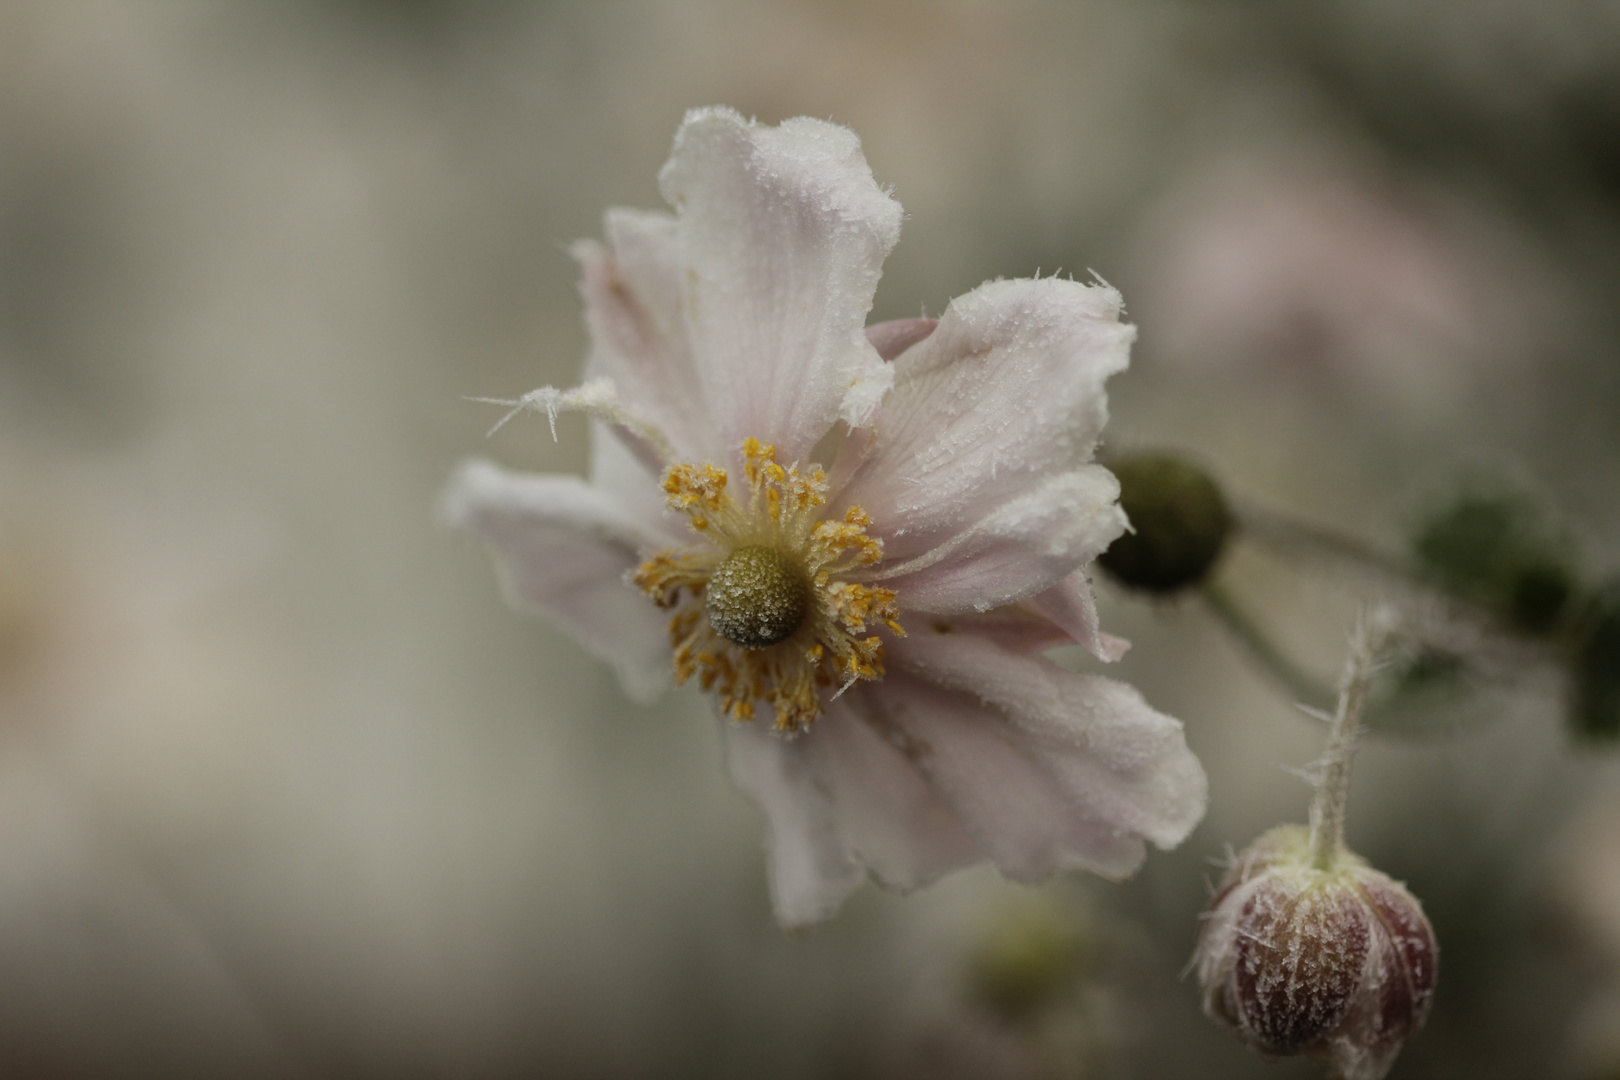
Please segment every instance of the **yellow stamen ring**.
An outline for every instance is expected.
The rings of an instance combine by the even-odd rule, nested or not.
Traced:
[[[806,727],[822,712],[822,691],[883,677],[883,646],[879,636],[865,636],[870,622],[902,637],[895,591],[841,579],[849,571],[874,565],[882,559],[882,542],[865,534],[872,519],[858,507],[849,507],[842,519],[818,520],[827,489],[824,471],[812,466],[806,474],[776,463],[774,447],[751,438],[743,442],[745,503],[728,492],[726,471],[711,464],[679,464],[667,469],[662,483],[670,508],[686,513],[703,542],[693,548],[656,551],[633,575],[633,580],[658,606],[676,609],[669,626],[677,684],[696,677],[704,690],[716,692],[723,712],[740,722],[754,719],[757,700],[772,705],[777,729],[789,733]]]

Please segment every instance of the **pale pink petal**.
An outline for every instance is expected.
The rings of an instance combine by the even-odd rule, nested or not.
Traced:
[[[1117,503],[1118,483],[1111,473],[1099,466],[1089,465],[1052,475],[997,505],[991,505],[986,516],[957,530],[935,547],[909,559],[887,559],[865,576],[897,590],[903,609],[945,614],[999,607],[1041,594],[1098,556],[1126,527],[1125,515]]]
[[[723,719],[731,778],[757,804],[767,822],[768,879],[776,917],[784,927],[798,926],[826,919],[861,882],[864,873],[850,851],[838,823],[838,809],[822,777],[826,769],[821,741],[810,737],[788,740],[775,735],[766,722],[738,723]]]
[[[1145,854],[1141,840],[1115,828],[1108,818],[1073,800],[1048,763],[1022,740],[1005,716],[972,696],[893,670],[881,683],[863,689],[912,749],[913,765],[925,776],[979,844],[983,853],[1004,875],[1019,881],[1035,881],[1061,869],[1084,868],[1118,880],[1137,870]]]
[[[920,749],[915,760],[1006,875],[1022,879],[1036,878],[1059,868],[1081,866],[1113,878],[1131,874],[1143,857],[1145,840],[1167,848],[1180,842],[1203,815],[1208,787],[1201,767],[1186,746],[1180,723],[1150,708],[1132,687],[1102,677],[1065,671],[1044,658],[1016,654],[979,635],[921,631],[888,646],[890,674],[865,690]]]
[[[925,318],[912,318],[886,321],[868,326],[865,331],[866,337],[884,360],[893,360],[913,345],[930,335],[937,325],[938,320]]]
[[[817,440],[840,418],[857,427],[870,421],[893,375],[862,332],[883,261],[899,237],[900,205],[877,186],[852,131],[823,121],[800,117],[773,128],[747,121],[730,109],[690,111],[677,135],[672,155],[660,175],[661,190],[676,209],[685,268],[683,301],[703,394],[725,446],[733,447],[750,435],[775,444],[782,462],[804,461]]]
[[[1102,632],[1091,584],[1085,570],[1077,571],[1029,601],[1029,605],[1061,627],[1072,639],[1101,660],[1115,662],[1122,658],[1130,647],[1129,641]]]
[[[868,872],[888,887],[907,890],[930,883],[947,872],[983,859],[985,853],[914,763],[907,737],[861,693],[833,702],[808,732],[791,740],[775,735],[767,723],[726,724],[728,755],[734,778],[767,818],[770,887],[779,921],[791,927],[829,917]]]
[[[692,543],[695,535],[686,516],[670,511],[660,483],[662,471],[651,468],[643,455],[637,455],[619,436],[621,429],[608,423],[592,419],[590,426],[590,484],[607,496],[634,523],[647,548],[682,546]]]
[[[913,751],[903,733],[861,693],[852,693],[833,703],[801,741],[820,743],[820,773],[836,805],[838,823],[851,851],[876,879],[889,887],[907,890],[930,883],[947,872],[983,859],[982,851],[954,813],[910,759]]]
[[[1089,461],[1107,415],[1104,380],[1125,367],[1135,328],[1119,323],[1120,299],[1114,289],[1054,279],[991,282],[953,301],[933,332],[894,361],[895,387],[883,403],[883,419],[865,461],[839,495],[840,502],[859,504],[876,519],[872,533],[885,541],[888,558],[908,559],[937,547],[992,515],[996,507],[1043,486],[1056,474],[1077,469]]]
[[[485,461],[472,460],[459,467],[443,497],[442,512],[448,523],[485,541],[494,550],[500,579],[513,605],[549,617],[573,635],[590,652],[614,664],[629,696],[644,703],[653,699],[669,682],[670,652],[665,629],[666,616],[624,582],[625,574],[638,564],[638,552],[646,539],[636,523],[611,497],[576,477],[511,474]]]
[[[1073,642],[1072,637],[1064,628],[1027,604],[1012,604],[983,613],[968,612],[945,616],[935,615],[907,620],[912,628],[921,633],[947,634],[952,633],[972,634],[990,638],[1003,648],[1014,652],[1029,653],[1042,651]]]
[[[611,378],[623,399],[636,403],[664,433],[681,461],[713,460],[722,449],[702,398],[681,303],[682,260],[676,221],[668,214],[616,209],[604,215],[605,246],[594,241],[579,241],[572,250],[582,269],[581,289],[591,346],[585,376]]]

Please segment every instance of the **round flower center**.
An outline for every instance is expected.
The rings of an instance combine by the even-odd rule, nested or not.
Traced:
[[[792,636],[803,623],[809,608],[808,585],[802,572],[779,550],[762,544],[739,547],[724,558],[711,574],[705,592],[705,605],[711,626],[724,638],[748,650],[777,644]]]
[[[694,679],[718,697],[722,712],[741,722],[754,719],[759,701],[770,707],[777,730],[790,734],[806,728],[823,711],[823,695],[883,677],[883,642],[871,631],[880,627],[901,637],[896,592],[861,579],[882,559],[882,541],[866,535],[872,519],[857,506],[848,506],[840,517],[822,517],[828,487],[825,473],[813,464],[806,472],[776,463],[774,447],[749,437],[742,445],[742,484],[732,485],[725,469],[710,463],[676,464],[667,468],[662,485],[671,508],[686,514],[700,541],[694,546],[653,551],[631,578],[659,607],[674,610],[668,626],[677,684]]]

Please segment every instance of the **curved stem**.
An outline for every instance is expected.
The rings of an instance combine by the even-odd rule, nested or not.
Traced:
[[[1449,593],[1424,578],[1407,563],[1356,538],[1246,502],[1238,502],[1233,509],[1244,537],[1293,565],[1295,571],[1316,570],[1352,579],[1370,593],[1373,601],[1393,606],[1403,613],[1402,633],[1448,651],[1470,655],[1488,642],[1493,650],[1510,649],[1520,653],[1543,644],[1513,631],[1496,614],[1470,600]]]
[[[1344,823],[1352,762],[1361,730],[1361,717],[1368,689],[1393,631],[1390,621],[1386,617],[1374,616],[1364,619],[1354,635],[1329,733],[1310,814],[1310,839],[1313,865],[1320,870],[1329,870],[1343,847]]]
[[[1243,535],[1289,561],[1329,566],[1389,589],[1427,594],[1433,592],[1432,586],[1412,572],[1402,561],[1356,538],[1313,523],[1302,521],[1246,501],[1234,501],[1233,509]]]
[[[1313,678],[1290,659],[1249,615],[1226,588],[1207,579],[1200,591],[1211,612],[1262,669],[1280,684],[1299,702],[1319,708],[1329,706],[1333,696]]]

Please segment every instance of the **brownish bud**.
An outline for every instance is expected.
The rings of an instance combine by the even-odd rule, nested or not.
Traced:
[[[1277,1055],[1305,1054],[1328,1060],[1341,1080],[1378,1080],[1386,1074],[1405,1039],[1421,1026],[1429,1009],[1437,971],[1437,943],[1417,900],[1400,884],[1341,847],[1325,869],[1315,864],[1309,829],[1292,825],[1269,830],[1236,859],[1210,903],[1194,958],[1208,1016],[1229,1024],[1262,1053]]]

